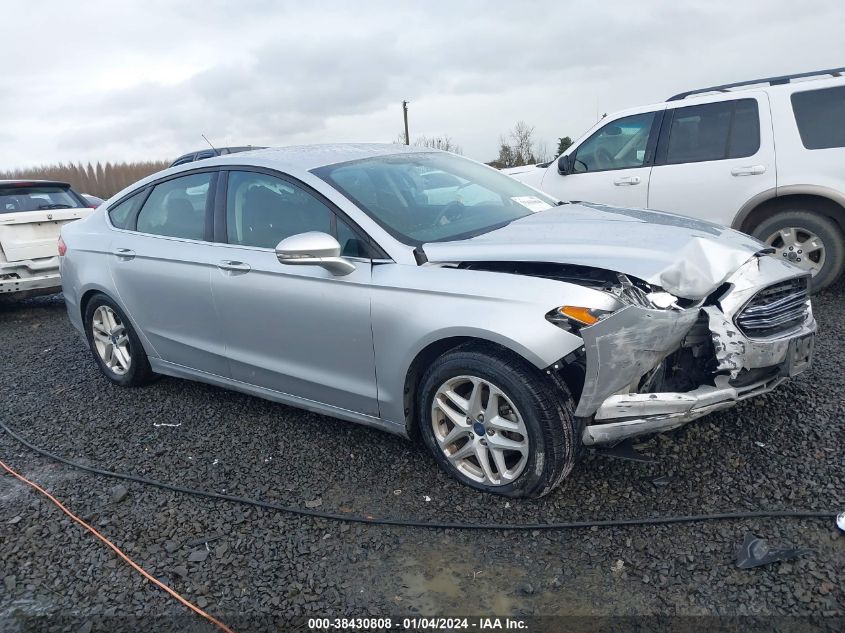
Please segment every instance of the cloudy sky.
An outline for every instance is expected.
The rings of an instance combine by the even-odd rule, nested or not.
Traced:
[[[499,136],[521,119],[536,127],[536,137],[553,147],[558,136],[578,137],[594,123],[598,114],[660,100],[685,89],[768,75],[845,66],[845,50],[841,30],[845,20],[845,1],[789,0],[670,2],[469,1],[385,2],[366,0],[343,2],[260,0],[141,0],[78,1],[3,0],[3,89],[0,93],[0,169],[60,161],[112,161],[167,158],[204,146],[203,133],[214,143],[274,145],[342,141],[393,141],[402,129],[401,100],[410,100],[410,135],[450,135],[472,159],[489,160],[496,156]]]

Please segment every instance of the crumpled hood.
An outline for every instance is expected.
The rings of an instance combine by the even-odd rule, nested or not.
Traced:
[[[586,203],[560,205],[515,221],[504,227],[468,240],[425,243],[422,248],[430,262],[499,261],[552,262],[595,267],[632,275],[682,298],[697,299],[707,296],[740,266],[766,246],[754,238],[717,224],[667,213]]]

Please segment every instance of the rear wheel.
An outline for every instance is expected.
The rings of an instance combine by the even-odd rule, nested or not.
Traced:
[[[442,469],[461,482],[481,490],[511,497],[543,496],[556,487],[572,470],[580,441],[574,416],[574,404],[568,392],[518,356],[494,347],[460,347],[438,358],[424,375],[420,385],[418,418],[423,439]]]
[[[834,282],[841,274],[845,265],[845,237],[835,221],[825,216],[804,209],[796,209],[778,212],[760,223],[753,231],[753,235],[767,244],[775,248],[777,257],[801,267],[812,275],[811,290],[817,292]]]
[[[84,321],[86,335],[94,358],[104,375],[113,382],[122,386],[139,386],[149,383],[155,376],[151,369],[148,359],[138,337],[124,313],[107,295],[99,294],[91,298],[86,307]]]

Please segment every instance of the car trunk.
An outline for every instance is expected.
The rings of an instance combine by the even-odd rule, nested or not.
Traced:
[[[0,249],[8,262],[51,257],[57,256],[57,241],[63,224],[89,215],[91,210],[87,208],[72,208],[17,212],[0,215]]]

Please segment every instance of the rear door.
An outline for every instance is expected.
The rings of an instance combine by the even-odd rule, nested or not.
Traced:
[[[776,187],[775,153],[768,97],[764,92],[746,94],[740,99],[722,100],[685,105],[679,102],[666,110],[649,188],[648,208],[673,212],[726,225],[731,224],[740,207],[756,195]]]
[[[165,180],[153,186],[139,210],[130,203],[113,208],[110,213],[112,224],[123,224],[126,228],[115,227],[109,257],[111,270],[121,301],[134,325],[142,330],[163,361],[221,376],[228,376],[228,364],[223,354],[223,343],[212,300],[210,280],[219,256],[210,240],[213,197],[218,175],[217,171],[197,171]]]
[[[567,154],[570,158],[572,172],[565,175],[559,174],[554,164],[546,171],[541,188],[561,200],[595,202],[622,206],[644,208],[647,204],[650,173],[662,111],[658,110],[626,116],[609,121]]]
[[[244,169],[229,172],[225,208],[218,212],[217,238],[223,243],[216,248],[216,269],[212,271],[212,289],[217,312],[220,316],[232,377],[245,383],[364,414],[378,415],[374,352],[370,316],[371,254],[363,236],[327,201],[298,181],[271,173]],[[285,237],[309,231],[320,231],[335,235],[343,248],[342,254],[352,259],[357,269],[348,275],[336,276],[319,266],[290,266],[279,263],[274,248]]]

